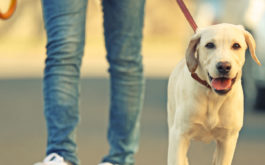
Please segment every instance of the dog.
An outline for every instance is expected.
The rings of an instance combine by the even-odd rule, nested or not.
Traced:
[[[167,104],[168,122],[169,135],[168,158],[168,165],[188,165],[187,151],[191,140],[197,140],[205,142],[209,142],[213,140],[216,142],[216,148],[213,160],[213,165],[231,165],[238,137],[243,124],[243,92],[241,84],[242,67],[245,61],[245,52],[248,47],[252,57],[256,63],[260,65],[259,61],[255,54],[255,41],[250,33],[245,30],[243,26],[223,23],[221,24],[209,26],[205,28],[197,30],[191,39],[187,48],[185,58],[179,62],[170,76],[168,84],[168,100]]]

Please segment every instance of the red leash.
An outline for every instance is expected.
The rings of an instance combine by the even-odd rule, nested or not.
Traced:
[[[190,13],[185,4],[183,1],[184,0],[177,0],[177,2],[179,6],[187,20],[194,31],[195,33],[198,27]]]
[[[190,13],[185,4],[183,1],[184,0],[177,0],[177,2],[185,17],[189,23],[195,33],[196,33],[196,31],[198,27]],[[203,80],[194,72],[192,74],[191,72],[191,77],[201,84],[210,89],[211,89],[211,87],[208,83],[207,81]]]
[[[4,19],[5,20],[11,17],[13,14],[16,8],[17,2],[17,0],[12,0],[9,7],[8,11],[6,13],[2,13],[0,10],[0,19]]]

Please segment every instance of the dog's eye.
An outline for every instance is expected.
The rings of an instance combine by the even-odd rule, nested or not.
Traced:
[[[234,43],[232,47],[235,51],[236,50],[240,48],[242,47],[237,43]]]
[[[211,42],[208,43],[204,46],[209,49],[214,49],[215,48],[215,44]]]

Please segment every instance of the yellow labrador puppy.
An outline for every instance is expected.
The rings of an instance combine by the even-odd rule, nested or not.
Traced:
[[[216,141],[216,149],[213,160],[213,165],[231,165],[239,133],[243,124],[243,93],[241,83],[242,68],[245,61],[245,50],[249,47],[251,55],[256,62],[261,65],[255,54],[255,41],[249,32],[245,31],[243,27],[239,25],[225,24],[218,24],[197,31],[195,35],[191,38],[189,45],[186,52],[186,58],[179,62],[169,79],[168,90],[168,117],[169,137],[168,160],[168,165],[188,165],[187,153],[191,139],[207,142],[214,140]]]

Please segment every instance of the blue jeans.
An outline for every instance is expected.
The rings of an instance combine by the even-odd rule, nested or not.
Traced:
[[[76,155],[76,144],[75,140],[76,132],[76,127],[79,121],[79,113],[78,109],[79,91],[80,67],[84,50],[87,0],[42,0],[43,12],[48,41],[47,42],[47,54],[44,79],[43,82],[44,108],[47,126],[48,137],[47,146],[47,154],[55,152],[62,156],[66,160],[71,162],[75,165],[80,164]],[[107,59],[109,63],[110,83],[111,92],[110,96],[111,100],[108,134],[108,138],[110,149],[108,155],[103,158],[102,162],[110,162],[114,164],[126,165],[130,165],[134,164],[134,154],[138,149],[140,117],[143,101],[144,82],[141,49],[143,21],[145,0],[104,0],[102,1],[104,15],[105,43],[107,51]]]

